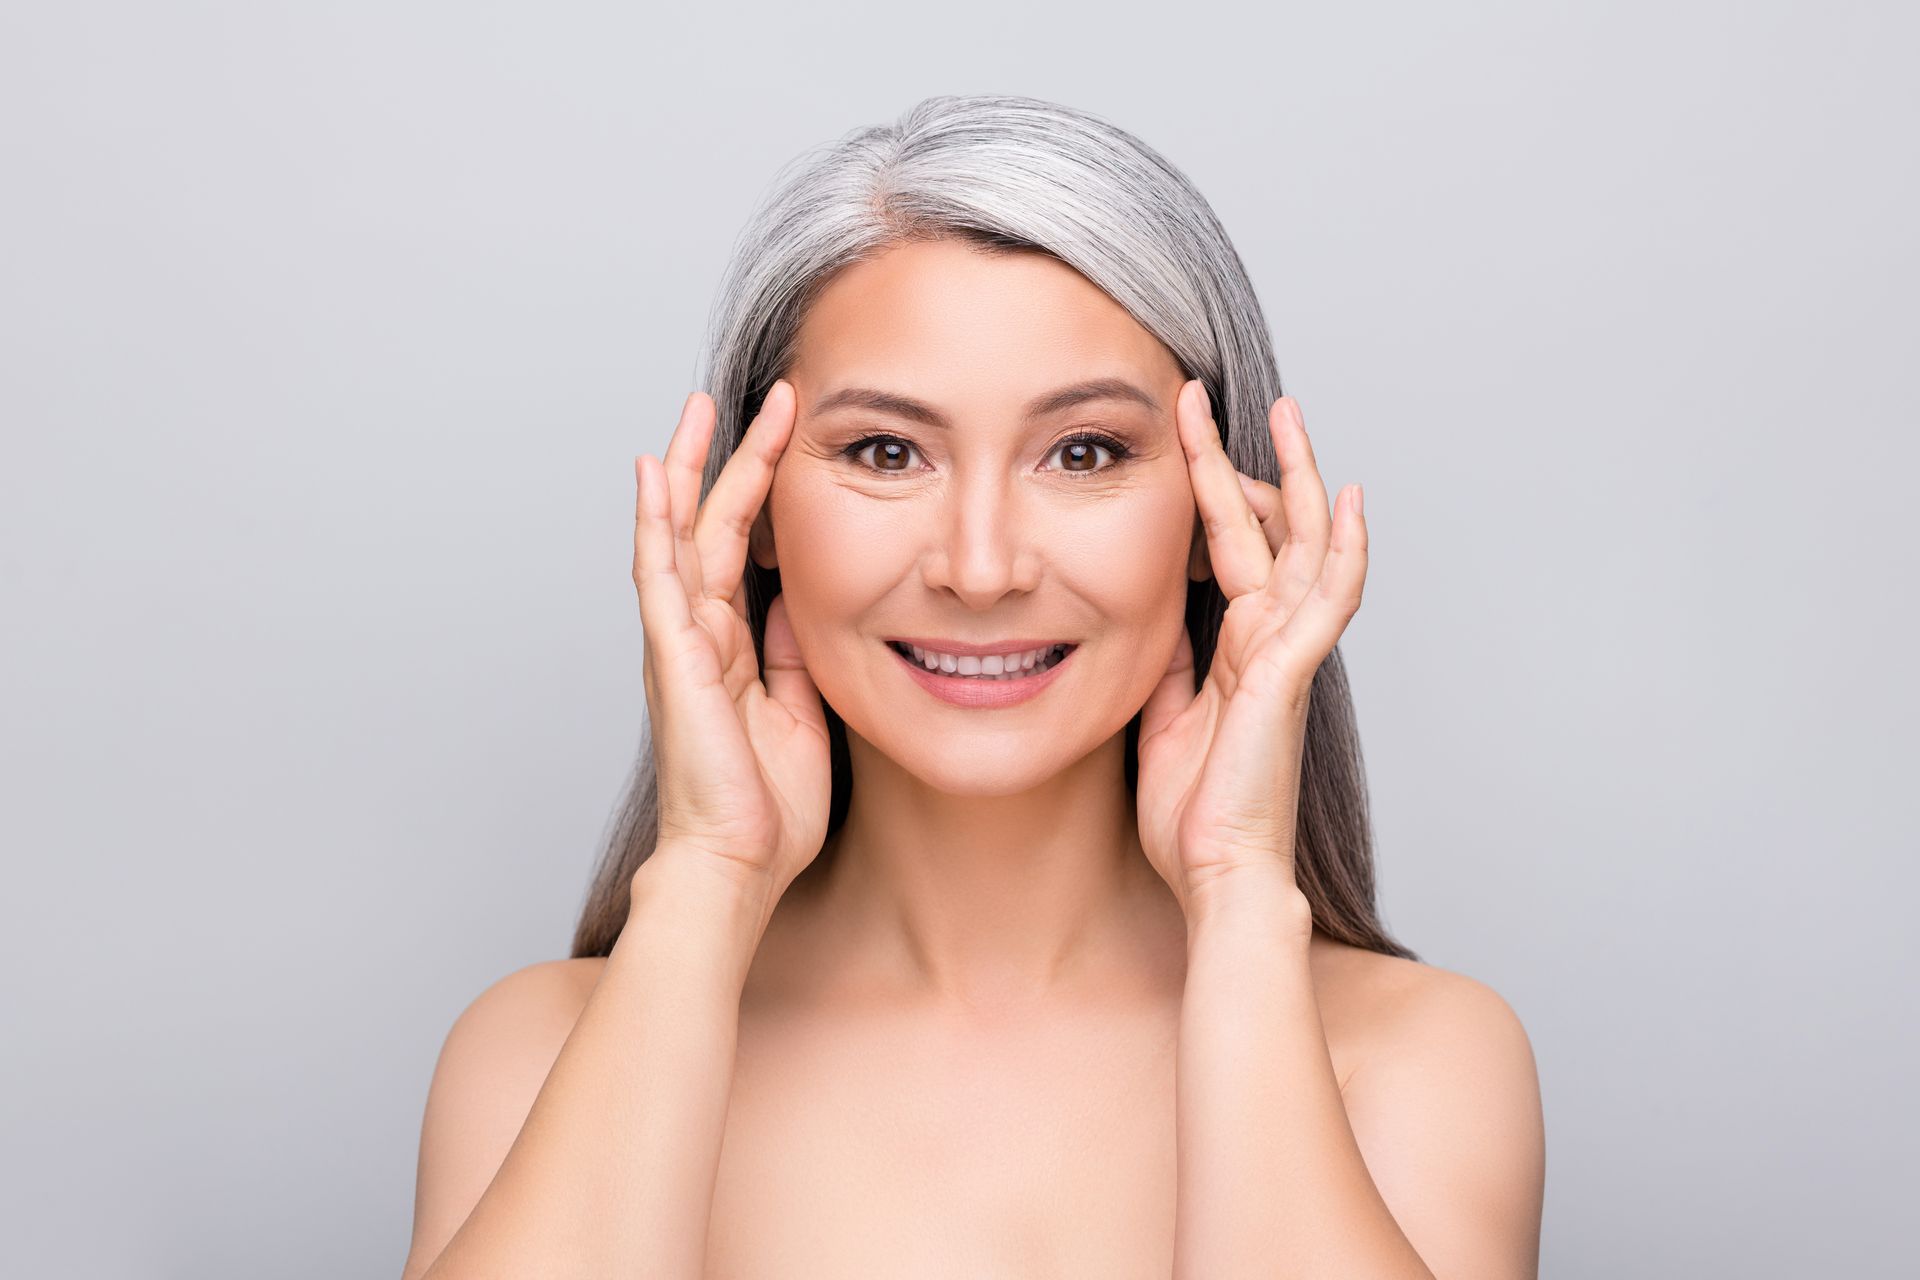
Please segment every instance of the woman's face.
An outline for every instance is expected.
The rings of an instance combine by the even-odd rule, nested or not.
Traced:
[[[1176,650],[1189,574],[1205,574],[1187,468],[1175,429],[1175,399],[1187,379],[1172,354],[1105,293],[1059,260],[1037,252],[989,253],[954,240],[906,244],[842,270],[819,295],[802,325],[796,361],[785,375],[797,393],[796,421],[755,533],[755,562],[780,569],[785,605],[810,676],[850,729],[925,783],[952,794],[1001,795],[1028,789],[1074,763],[1120,731],[1145,702]],[[1076,646],[1035,695],[1007,705],[968,708],[934,696],[888,641],[902,636],[979,644],[1039,640]],[[1135,387],[1141,399],[1111,392],[1048,408],[1046,399],[1098,379]],[[1123,446],[1068,440],[1087,431]]]

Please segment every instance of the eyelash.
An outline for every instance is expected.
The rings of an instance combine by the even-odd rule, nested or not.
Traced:
[[[1131,457],[1132,451],[1125,443],[1101,432],[1082,431],[1068,435],[1055,442],[1049,456],[1065,447],[1076,444],[1091,444],[1105,448],[1113,457],[1113,462],[1108,466],[1091,471],[1063,472],[1075,476],[1095,476],[1114,470]],[[860,461],[858,455],[872,444],[886,442],[900,443],[910,448],[917,448],[912,442],[891,434],[873,434],[858,439],[846,445],[840,452],[870,473],[889,476],[901,476],[909,473],[888,471]]]

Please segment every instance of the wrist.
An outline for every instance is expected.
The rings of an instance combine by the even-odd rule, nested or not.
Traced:
[[[743,979],[779,896],[769,878],[700,851],[683,851],[660,846],[642,863],[630,880],[629,924],[644,919],[641,929],[655,932],[691,930],[695,938],[721,948],[717,959],[728,961]]]
[[[706,897],[715,894],[743,900],[763,901],[778,897],[771,872],[741,859],[713,853],[703,847],[664,842],[656,845],[650,855],[640,863],[632,878],[631,887],[638,890],[642,884],[669,882],[690,886],[686,890]]]
[[[1189,889],[1186,905],[1189,951],[1201,940],[1219,937],[1251,936],[1267,942],[1305,946],[1311,937],[1313,922],[1310,902],[1298,886],[1290,863],[1277,862],[1270,864],[1253,864],[1212,876]]]

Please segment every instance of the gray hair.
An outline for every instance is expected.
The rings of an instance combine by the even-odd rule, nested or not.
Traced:
[[[1035,98],[1007,95],[943,95],[923,99],[892,124],[859,128],[787,165],[740,234],[708,320],[702,377],[718,415],[701,491],[708,492],[773,385],[791,365],[807,307],[839,270],[915,239],[960,239],[992,250],[1044,252],[1068,264],[1113,298],[1169,349],[1185,375],[1205,383],[1226,449],[1239,471],[1277,485],[1280,477],[1265,424],[1269,407],[1282,393],[1265,318],[1241,260],[1208,203],[1186,176],[1143,142],[1092,113]],[[1320,930],[1339,940],[1388,954],[1418,958],[1386,933],[1375,908],[1370,824],[1358,738],[1343,664],[1337,647],[1315,675],[1310,702],[1295,852],[1296,873]],[[658,828],[657,774],[646,740],[575,934],[573,956],[607,955],[626,919],[628,882],[652,849]],[[1210,579],[1189,585],[1187,617],[1199,681],[1207,674],[1226,601]],[[779,576],[747,560],[745,585],[753,635],[760,646]],[[828,706],[834,773],[830,834],[844,818],[851,785],[843,725]],[[1136,783],[1138,715],[1127,729],[1127,786]]]
[[[789,164],[740,236],[709,320],[704,381],[720,410],[714,438],[736,440],[789,363],[806,306],[836,271],[907,240],[946,237],[1010,249],[1039,249],[1059,258],[1112,297],[1167,347],[1188,377],[1204,381],[1225,437],[1240,423],[1264,424],[1269,406],[1282,394],[1264,315],[1238,255],[1204,197],[1181,172],[1143,143],[1091,113],[1028,97],[983,95],[928,97],[890,126],[864,127]],[[713,475],[726,459],[715,453]]]

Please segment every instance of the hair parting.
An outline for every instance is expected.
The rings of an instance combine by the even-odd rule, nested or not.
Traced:
[[[1268,408],[1283,393],[1264,315],[1241,260],[1208,203],[1185,175],[1143,142],[1092,113],[1034,98],[1008,95],[940,95],[920,101],[890,125],[863,127],[801,156],[784,168],[738,238],[708,320],[700,382],[715,400],[718,418],[702,484],[703,499],[771,388],[793,362],[800,326],[812,301],[838,271],[909,240],[958,239],[988,253],[1041,252],[1062,260],[1111,296],[1169,349],[1187,377],[1204,382],[1230,459],[1241,472],[1277,485],[1280,477],[1265,425]],[[1386,932],[1376,907],[1373,846],[1365,776],[1351,694],[1337,646],[1316,672],[1309,702],[1295,848],[1296,875],[1319,931],[1339,941],[1392,956],[1420,958]],[[658,794],[649,729],[644,728],[634,771],[613,819],[575,931],[571,956],[608,956],[627,918],[630,880],[653,849],[658,829]],[[1189,582],[1185,616],[1200,681],[1206,676],[1227,602],[1214,581]],[[844,822],[852,787],[844,725],[828,706],[833,782],[829,836]],[[752,633],[759,648],[780,575],[747,561],[745,587]],[[1136,786],[1139,715],[1126,728],[1126,783]]]

